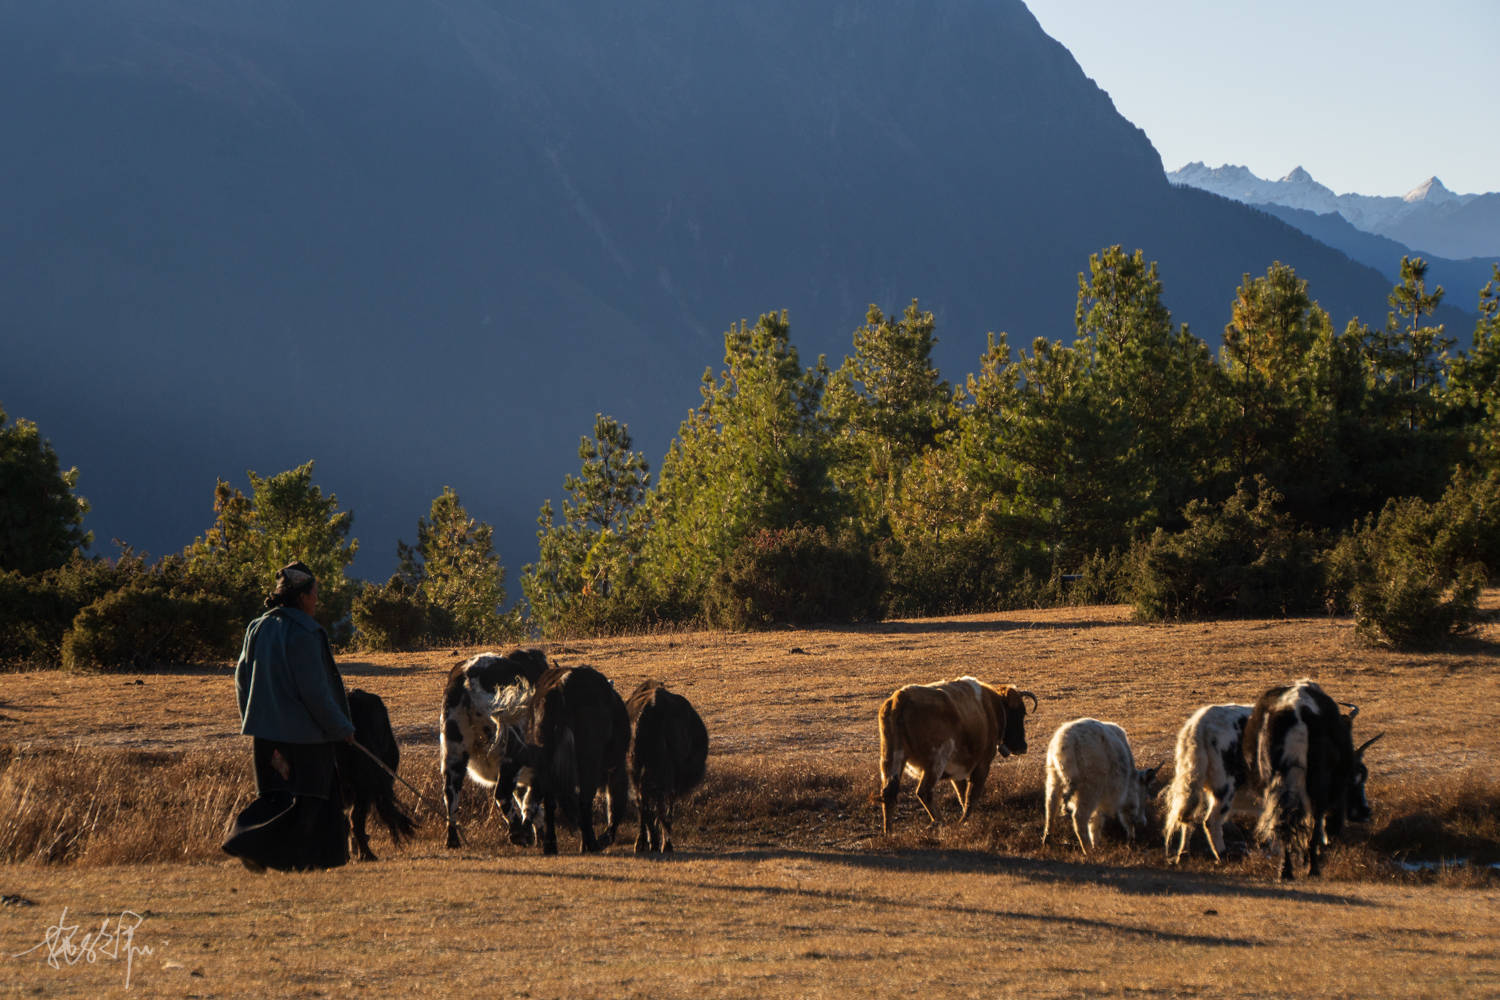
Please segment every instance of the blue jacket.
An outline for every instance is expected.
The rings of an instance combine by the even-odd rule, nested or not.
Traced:
[[[326,634],[317,621],[297,608],[276,608],[248,625],[234,676],[243,734],[281,742],[306,744],[341,741],[354,732],[343,682],[334,664]]]

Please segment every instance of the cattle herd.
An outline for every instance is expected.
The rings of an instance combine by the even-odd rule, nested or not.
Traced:
[[[491,790],[514,844],[541,843],[543,853],[556,854],[558,818],[577,829],[583,852],[600,851],[614,842],[631,788],[638,804],[637,853],[671,852],[674,803],[702,782],[708,750],[708,732],[692,704],[657,680],[646,680],[626,699],[592,667],[552,665],[539,649],[523,649],[505,655],[482,653],[452,668],[446,683],[441,716],[440,753],[449,848],[462,845],[457,811],[465,773]],[[1297,858],[1304,859],[1309,877],[1319,875],[1322,851],[1346,823],[1369,819],[1364,752],[1380,735],[1355,747],[1352,727],[1359,708],[1335,701],[1310,679],[1263,692],[1254,704],[1207,705],[1191,713],[1177,735],[1172,782],[1164,791],[1166,852],[1179,861],[1200,825],[1215,862],[1225,857],[1223,827],[1238,794],[1259,796],[1256,839],[1281,851],[1281,879],[1292,879]],[[917,779],[916,796],[932,825],[940,822],[934,791],[946,779],[957,794],[961,821],[968,818],[996,757],[1026,754],[1026,701],[1037,711],[1037,696],[1008,685],[995,687],[968,676],[944,682],[906,685],[893,693],[878,709],[882,827],[889,834],[903,774]],[[1046,749],[1044,845],[1056,819],[1066,816],[1083,853],[1094,851],[1107,819],[1115,819],[1130,840],[1145,823],[1158,768],[1138,769],[1126,732],[1114,723],[1081,717],[1058,726]],[[389,777],[382,773],[346,788],[346,801],[354,805],[359,855],[371,859],[364,817],[373,805],[398,844],[413,824],[395,804]],[[351,692],[359,741],[376,748],[392,774],[399,757],[384,706],[375,695]],[[596,835],[593,804],[603,792],[606,829]]]

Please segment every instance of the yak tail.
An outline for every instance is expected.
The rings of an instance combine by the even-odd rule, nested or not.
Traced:
[[[579,819],[580,809],[578,799],[579,771],[577,759],[577,748],[575,734],[571,726],[565,726],[559,731],[551,762],[551,772],[549,776],[556,801],[566,821],[576,827],[580,826]]]
[[[880,758],[881,778],[883,784],[899,777],[905,762],[903,758],[903,742],[900,736],[900,716],[902,712],[902,704],[899,691],[883,703],[878,716],[880,736]]]
[[[1176,747],[1173,780],[1168,791],[1168,811],[1164,827],[1169,834],[1180,825],[1186,825],[1199,808],[1201,787],[1208,769],[1207,752],[1194,731],[1185,728],[1179,735]]]
[[[1291,773],[1275,772],[1265,790],[1262,811],[1256,827],[1257,840],[1268,846],[1280,842],[1284,848],[1306,852],[1311,840],[1310,814],[1306,805],[1304,788],[1305,776],[1302,768],[1293,768]]]
[[[416,831],[416,823],[393,796],[383,796],[375,799],[375,806],[380,819],[389,831],[393,844],[398,846],[405,840],[413,839]]]

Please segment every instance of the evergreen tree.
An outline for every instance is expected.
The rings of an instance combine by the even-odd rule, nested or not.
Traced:
[[[1427,262],[1423,259],[1402,256],[1401,281],[1387,297],[1392,309],[1383,332],[1371,339],[1370,352],[1378,381],[1388,399],[1393,424],[1403,424],[1409,430],[1432,426],[1437,416],[1437,390],[1443,374],[1447,351],[1455,343],[1440,324],[1434,327],[1423,321],[1432,316],[1442,301],[1444,290],[1440,285],[1429,292],[1426,285]]]
[[[1159,525],[1175,526],[1188,499],[1202,492],[1218,471],[1217,454],[1223,421],[1217,371],[1207,347],[1184,327],[1174,331],[1155,264],[1115,246],[1090,257],[1088,275],[1080,274],[1074,344],[1040,340],[1020,360],[1020,408],[1004,443],[1016,475],[1015,516],[1032,527],[1024,533],[1045,540],[1056,567],[1073,568],[1090,555],[1127,547],[1131,540]]]
[[[419,518],[415,547],[398,541],[399,576],[411,591],[420,591],[421,603],[428,609],[428,624],[434,639],[480,643],[498,641],[514,630],[501,611],[506,598],[504,583],[505,572],[493,550],[493,528],[470,517],[455,491],[445,485],[442,494],[433,500],[428,518]]]
[[[35,423],[21,418],[10,424],[4,410],[0,407],[0,571],[11,570],[24,574],[33,574],[64,565],[75,550],[88,548],[93,536],[81,527],[89,506],[87,501],[75,494],[78,476],[76,467],[63,472],[51,443],[42,438]]]
[[[344,573],[357,552],[358,542],[350,537],[353,513],[339,510],[337,496],[324,494],[312,480],[313,460],[267,478],[247,471],[252,490],[249,497],[223,480],[215,485],[215,524],[186,551],[189,570],[198,580],[219,580],[223,589],[243,593],[268,593],[278,569],[295,560],[303,561],[317,577],[319,590],[318,617],[337,638],[345,632],[343,620],[349,612],[356,586]]]
[[[872,527],[902,502],[902,483],[913,463],[936,442],[948,416],[952,393],[930,360],[936,340],[934,314],[921,312],[914,299],[898,321],[886,316],[873,303],[868,309],[865,325],[854,332],[854,352],[830,378],[824,406],[844,453],[834,475],[839,487],[855,497],[865,524]]]
[[[889,513],[895,538],[902,541],[921,539],[935,540],[981,529],[991,532],[1001,530],[998,521],[1010,513],[1015,489],[1013,461],[1003,446],[1020,410],[1020,368],[1012,358],[1005,335],[989,335],[978,373],[968,375],[963,389],[946,403],[943,429],[907,472],[904,483],[902,502]]]
[[[593,628],[618,625],[621,609],[638,607],[641,599],[636,582],[640,548],[647,524],[641,506],[649,486],[649,465],[640,453],[633,451],[629,427],[601,414],[596,416],[593,438],[581,438],[578,453],[582,463],[579,475],[565,476],[564,487],[569,496],[564,502],[562,521],[556,521],[550,499],[544,503],[538,521],[539,559],[523,569],[522,586],[533,616],[547,635],[571,628]]]
[[[1092,346],[1095,356],[1090,378],[1093,398],[1129,442],[1123,473],[1128,482],[1126,503],[1137,511],[1123,523],[1132,536],[1157,525],[1180,524],[1180,512],[1220,470],[1220,452],[1224,418],[1218,372],[1206,344],[1192,335],[1185,325],[1175,330],[1165,304],[1155,262],[1147,263],[1140,249],[1127,256],[1118,245],[1090,257],[1088,278],[1080,274],[1076,312],[1077,340]]]
[[[1309,297],[1306,281],[1299,279],[1292,268],[1275,261],[1262,278],[1245,275],[1232,308],[1232,321],[1224,328],[1223,365],[1235,413],[1232,417],[1235,475],[1240,478],[1262,474],[1278,484],[1287,482],[1298,462],[1293,452],[1306,403],[1308,355],[1315,341],[1329,328],[1329,316]]]
[[[650,578],[665,611],[675,615],[698,613],[709,577],[726,562],[740,542],[758,529],[831,526],[837,516],[838,498],[831,484],[829,431],[819,412],[829,371],[822,359],[813,368],[803,368],[789,337],[789,323],[784,313],[762,315],[753,328],[743,322],[725,333],[725,366],[717,379],[706,371],[701,388],[702,401],[681,425],[663,463],[659,482],[645,503],[652,523],[644,555]]]
[[[1469,458],[1488,469],[1500,468],[1500,264],[1493,264],[1493,277],[1481,291],[1472,348],[1456,357],[1449,368],[1445,402],[1465,439]]]

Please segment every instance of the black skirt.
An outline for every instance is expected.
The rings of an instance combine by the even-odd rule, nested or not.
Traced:
[[[334,744],[290,744],[256,738],[252,742],[258,798],[237,816],[222,850],[252,865],[281,870],[306,870],[339,867],[348,861],[348,825],[341,803]]]

